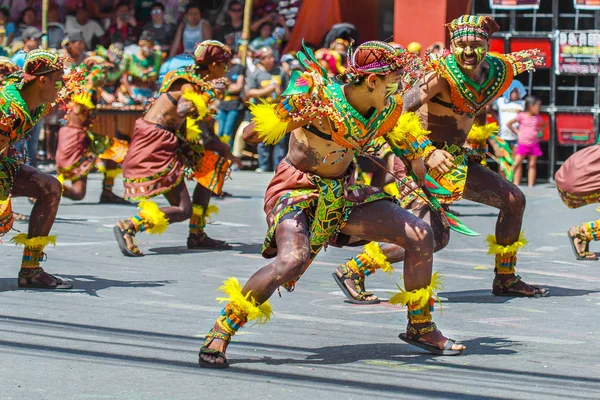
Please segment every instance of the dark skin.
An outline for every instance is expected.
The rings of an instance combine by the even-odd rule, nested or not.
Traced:
[[[184,80],[180,80],[173,83],[168,93],[177,103],[176,107],[165,93],[158,97],[144,117],[146,121],[163,126],[172,131],[177,131],[188,116],[195,117],[197,112],[192,102],[185,99],[182,94],[185,90],[199,91],[196,86]],[[192,202],[189,193],[184,181],[165,194],[170,206],[160,208],[171,223],[184,221],[190,218],[192,214],[192,204],[207,207],[211,196],[211,192],[197,183]],[[216,152],[235,163],[241,162],[232,155],[227,146],[221,142],[212,131],[210,140],[204,143],[205,149]],[[214,80],[224,76],[226,69],[226,63],[213,63],[201,74],[205,80]],[[223,242],[205,236],[198,244],[216,247]],[[132,235],[126,234],[124,238],[129,249],[133,249],[135,245]],[[129,220],[124,220],[117,223],[120,228],[133,228],[133,223]]]
[[[404,97],[405,111],[417,112],[423,120],[425,129],[431,131],[429,137],[432,142],[447,142],[462,146],[465,142],[469,131],[474,123],[485,124],[485,109],[474,118],[464,115],[457,115],[450,109],[430,101],[435,97],[451,103],[449,83],[435,74],[429,74],[423,78],[421,84],[410,90]],[[470,164],[463,198],[497,208],[499,213],[495,231],[497,244],[508,245],[517,241],[520,233],[525,205],[525,197],[519,188],[483,166],[474,163]],[[484,47],[484,54],[489,50],[489,43],[485,39],[466,36],[458,42],[452,42],[451,49],[455,54],[460,53],[462,57],[457,57],[462,71],[478,84],[482,84],[488,76],[489,65],[478,57],[474,49]],[[449,239],[449,230],[442,225],[440,220],[430,208],[420,206],[414,212],[420,218],[429,223],[433,231],[436,251],[445,247]],[[452,166],[453,156],[442,150],[437,150],[425,161],[429,168],[446,174]],[[509,289],[509,292],[524,294],[530,296],[536,292],[532,286],[521,281]],[[390,258],[390,262],[400,261],[403,256],[403,250],[390,246],[383,245],[383,250]],[[513,275],[495,275],[501,282],[505,282],[513,277]],[[540,293],[545,293],[545,289],[540,289]]]
[[[390,243],[406,249],[404,268],[404,284],[408,291],[429,285],[432,273],[433,235],[428,225],[394,203],[387,201],[377,201],[354,208],[342,232],[354,238],[365,240],[375,240]],[[298,277],[307,265],[312,261],[309,246],[309,228],[307,216],[303,213],[297,216],[289,215],[281,220],[277,227],[275,237],[279,248],[275,260],[252,275],[243,288],[243,293],[252,292],[252,296],[259,304],[267,301],[278,287]],[[302,171],[328,178],[343,177],[352,162],[354,152],[348,151],[341,156],[326,157],[333,151],[346,149],[334,142],[323,139],[302,128],[310,121],[310,115],[305,120],[288,124],[288,129],[291,133],[290,144],[287,158],[291,164]],[[402,75],[399,71],[382,77],[370,74],[361,85],[345,85],[344,90],[347,101],[362,115],[369,116],[372,109],[383,110],[387,103],[386,86],[399,80]],[[423,340],[442,348],[447,340],[439,330],[423,336]],[[260,140],[252,122],[244,131],[244,140],[248,143],[256,143]],[[332,122],[325,118],[312,122],[315,128],[326,134],[331,134]],[[206,362],[219,364],[224,362],[224,358],[202,353],[200,357]],[[224,352],[227,343],[215,338],[208,347]],[[453,345],[453,350],[465,350],[463,345]],[[422,160],[418,158],[413,164],[422,164]],[[221,331],[216,323],[213,330]]]
[[[31,213],[28,231],[28,238],[48,236],[56,216],[61,195],[61,183],[55,178],[23,163],[15,177],[12,193],[12,197],[25,197],[37,199]],[[44,104],[55,101],[57,94],[56,82],[61,82],[63,71],[59,70],[39,77],[32,82],[24,86],[20,93],[28,106],[30,113]],[[31,282],[50,287],[56,286],[59,282],[46,272],[43,271],[32,277]],[[5,153],[9,143],[9,138],[2,136],[0,140],[0,154]],[[25,279],[19,278],[19,284],[27,284]]]
[[[67,122],[66,126],[73,127],[78,127],[87,130],[92,122],[91,110],[81,104],[73,103],[70,111],[67,116]],[[86,194],[87,188],[87,176],[72,182],[71,186],[63,185],[63,196],[70,199],[78,201],[83,200]],[[125,200],[115,194],[110,190],[104,189],[101,195],[102,201],[117,202],[121,202],[125,203]],[[88,85],[90,85],[97,91],[101,91],[105,81],[101,80],[94,81],[88,76]],[[107,170],[113,170],[118,168],[118,163],[112,160],[101,160]]]

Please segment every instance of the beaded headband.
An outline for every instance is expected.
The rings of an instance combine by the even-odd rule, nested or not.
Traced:
[[[6,76],[18,70],[17,66],[10,58],[6,57],[0,57],[0,76]]]
[[[499,30],[498,24],[491,18],[487,16],[464,15],[453,20],[449,23],[444,25],[448,28],[451,40],[455,40],[462,37],[469,36],[482,37],[480,38],[489,39],[491,35]]]
[[[23,70],[23,82],[26,83],[33,81],[37,77],[51,73],[56,71],[63,70],[63,59],[56,54],[46,50],[36,49],[27,53],[24,63]]]
[[[196,48],[194,52],[194,56],[197,65],[206,65],[210,64],[214,62],[228,62],[232,55],[231,49],[227,46],[219,41],[213,40],[207,40],[200,43]]]
[[[405,87],[412,86],[416,80],[420,79],[424,67],[422,61],[418,56],[384,42],[378,41],[370,41],[362,44],[357,47],[356,51],[352,51],[352,45],[348,49],[348,62],[349,66],[343,75],[347,82],[355,83],[359,81],[361,77],[371,74],[385,75],[402,68],[405,73],[403,80]]]

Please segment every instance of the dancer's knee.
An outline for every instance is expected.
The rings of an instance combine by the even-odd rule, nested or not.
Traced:
[[[432,229],[429,224],[422,220],[419,219],[415,222],[414,222],[408,230],[408,235],[404,238],[399,238],[398,242],[405,241],[407,250],[418,250],[422,252],[429,252],[433,250],[434,246],[434,235]]]
[[[298,248],[296,250],[283,255],[279,255],[276,262],[276,268],[278,280],[282,283],[288,282],[300,276],[304,267],[310,262],[310,252],[308,249]]]
[[[62,194],[62,186],[60,182],[56,178],[52,176],[44,174],[40,176],[39,186],[41,190],[41,194],[40,198],[43,198],[49,201],[58,203]]]
[[[524,212],[526,204],[526,200],[525,196],[522,191],[515,186],[508,194],[507,200],[505,203],[505,209],[501,210],[508,214],[515,215],[522,215]]]

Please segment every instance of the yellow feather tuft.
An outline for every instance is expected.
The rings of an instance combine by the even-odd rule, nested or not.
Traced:
[[[496,239],[494,235],[488,235],[486,240],[489,245],[488,255],[503,255],[509,253],[515,253],[521,248],[525,246],[528,242],[524,236],[524,232],[521,232],[518,240],[512,244],[504,246],[497,244]]]
[[[400,198],[400,194],[397,183],[395,182],[394,182],[387,184],[384,188],[385,193],[386,193],[393,197],[397,199]]]
[[[219,210],[218,206],[214,205],[209,205],[206,210],[205,215],[206,218],[210,218],[211,216],[216,215],[219,211]]]
[[[280,120],[275,111],[275,106],[264,102],[261,104],[251,104],[249,107],[252,114],[255,125],[255,129],[258,133],[259,139],[266,144],[277,144],[287,133],[288,122]]]
[[[195,119],[200,121],[205,119],[209,114],[209,110],[208,105],[205,99],[201,94],[194,91],[189,88],[182,93],[182,97],[192,103],[196,109],[199,116]]]
[[[443,286],[441,282],[443,275],[437,271],[432,274],[430,283],[428,286],[415,290],[409,292],[399,287],[400,292],[391,297],[388,302],[391,304],[400,304],[404,306],[408,304],[418,304],[420,309],[424,307],[429,303],[430,298],[434,297],[441,304],[439,297],[435,293],[435,291],[443,290]]]
[[[409,112],[401,115],[395,127],[387,135],[388,140],[394,145],[402,147],[402,144],[407,141],[412,142],[414,138],[430,134],[430,131],[425,130],[422,125],[420,118],[414,112]]]
[[[162,234],[167,230],[169,222],[165,215],[159,208],[157,204],[151,201],[147,200],[142,200],[138,205],[140,212],[141,216],[152,226],[145,231],[151,234]]]
[[[479,144],[484,144],[491,135],[499,131],[499,126],[495,123],[492,123],[484,125],[473,125],[471,129],[468,134],[468,138],[469,142]]]
[[[189,143],[196,144],[200,142],[202,131],[198,125],[198,120],[188,117],[186,120],[186,139]]]
[[[64,186],[65,179],[63,174],[62,173],[57,175],[57,179],[61,184],[62,185]]]
[[[38,248],[42,249],[49,244],[56,245],[56,236],[44,236],[29,238],[26,233],[20,233],[12,238],[11,242],[17,245],[23,246],[27,248],[33,248],[38,249]]]
[[[104,164],[100,162],[97,162],[96,167],[99,173],[104,174],[108,171],[107,170]]]
[[[104,167],[103,175],[108,178],[115,178],[122,174],[122,169],[120,168],[112,169],[108,170],[105,168]]]
[[[369,258],[372,265],[375,269],[380,269],[390,275],[394,272],[394,268],[392,266],[387,260],[387,258],[381,249],[377,242],[371,242],[365,246],[364,251],[365,255]]]
[[[76,103],[85,106],[87,109],[94,110],[97,106],[93,103],[92,98],[90,93],[83,93],[76,95],[72,96],[72,101]]]
[[[230,297],[220,297],[216,299],[221,303],[229,302],[247,314],[248,321],[256,320],[260,324],[265,323],[270,320],[272,314],[273,314],[271,306],[267,300],[259,306],[251,295],[251,291],[244,296],[242,293],[242,287],[236,277],[230,277],[216,290],[223,292]]]

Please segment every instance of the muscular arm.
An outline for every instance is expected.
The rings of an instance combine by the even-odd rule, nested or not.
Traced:
[[[244,141],[248,144],[255,145],[261,142],[261,140],[259,137],[259,132],[255,128],[255,123],[253,120],[243,131],[243,137]],[[289,122],[286,131],[286,133],[292,132],[294,130],[310,123],[311,116],[309,116],[298,122]]]
[[[447,82],[433,71],[423,77],[417,85],[416,85],[403,96],[404,112],[415,112],[432,98],[442,92],[448,87]]]
[[[191,101],[187,100],[182,96],[178,99],[177,109],[177,113],[181,118],[189,116],[192,117],[198,112]],[[181,92],[188,90],[194,91],[194,86],[188,83],[184,83],[180,88]]]

